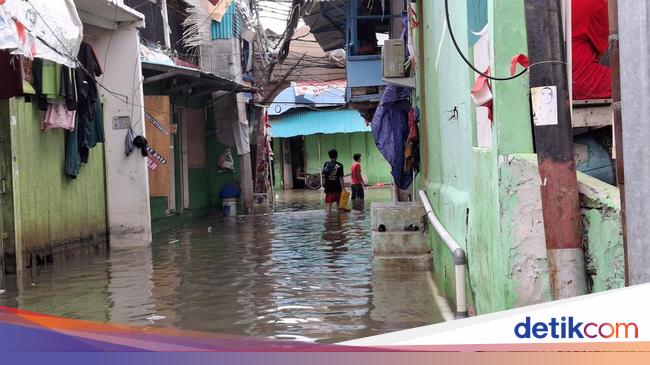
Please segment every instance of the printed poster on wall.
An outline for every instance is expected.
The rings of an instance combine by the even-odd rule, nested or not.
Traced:
[[[535,126],[554,125],[558,125],[558,115],[557,92],[557,86],[543,86],[539,87],[531,88],[531,97],[533,112],[533,118]]]

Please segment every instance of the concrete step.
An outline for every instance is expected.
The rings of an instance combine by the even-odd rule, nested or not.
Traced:
[[[414,232],[403,232],[392,231],[382,232],[372,231],[371,236],[373,255],[387,255],[410,254],[426,254],[431,252],[428,241],[428,235],[424,234],[420,231]]]
[[[377,255],[373,257],[373,269],[379,271],[385,270],[390,271],[415,272],[416,271],[431,271],[433,268],[433,256],[430,254],[414,255]]]
[[[424,208],[420,202],[373,202],[371,205],[371,230],[376,231],[381,223],[386,226],[387,231],[397,231],[404,232],[404,227],[412,224],[416,225],[422,229],[422,217],[426,214]]]

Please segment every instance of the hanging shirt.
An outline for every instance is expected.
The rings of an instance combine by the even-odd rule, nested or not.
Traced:
[[[44,131],[54,128],[62,128],[70,131],[74,129],[76,112],[68,110],[65,104],[59,103],[49,103],[48,108],[44,116],[41,126],[41,130]]]
[[[99,103],[99,94],[97,84],[95,77],[101,76],[103,72],[93,48],[87,43],[83,42],[81,46],[77,57],[83,67],[78,67],[75,71],[75,79],[77,94],[77,145],[80,162],[87,163],[89,158],[89,150],[95,146],[97,142],[103,142],[103,123],[101,111],[101,106]]]

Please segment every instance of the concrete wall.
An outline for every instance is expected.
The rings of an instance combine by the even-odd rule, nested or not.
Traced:
[[[414,44],[422,46],[417,78],[419,102],[422,118],[421,134],[422,138],[421,150],[424,174],[418,178],[418,185],[426,190],[436,213],[444,226],[467,252],[468,264],[467,293],[471,314],[481,314],[550,300],[550,293],[536,159],[533,150],[527,83],[523,79],[507,82],[493,82],[494,106],[493,123],[491,127],[492,147],[477,147],[477,133],[475,107],[469,95],[476,76],[462,61],[453,46],[445,26],[443,2],[420,2],[419,6],[422,23]],[[519,53],[527,53],[523,12],[523,4],[505,0],[489,0],[487,10],[492,74],[509,75],[510,58]],[[434,255],[434,277],[448,298],[455,298],[453,259],[445,244],[432,232],[430,237]],[[468,39],[468,19],[475,19],[475,9],[463,1],[449,3],[454,32],[463,52],[472,58],[473,48]],[[453,118],[449,110],[458,109],[458,116]]]
[[[24,97],[0,101],[0,133],[10,138],[11,149],[0,149],[0,159],[11,164],[10,174],[5,175],[8,193],[3,197],[14,198],[10,207],[4,199],[0,204],[5,224],[4,231],[13,237],[5,248],[10,255],[15,255],[18,271],[25,267],[66,253],[71,247],[82,248],[105,244],[107,231],[104,147],[101,143],[90,151],[89,162],[83,165],[78,177],[73,180],[64,175],[65,145],[65,134],[63,129],[53,129],[46,132],[40,132],[42,113],[34,104],[25,102]]]
[[[580,194],[582,219],[583,241],[586,256],[587,270],[591,292],[595,292],[624,287],[625,283],[625,262],[624,255],[621,218],[620,193],[618,189],[599,180],[578,172],[578,179]]]
[[[212,40],[207,44],[201,46],[201,60],[200,65],[203,70],[242,84],[241,50],[240,39],[234,37],[230,39],[220,39]],[[242,93],[237,93],[227,96],[222,93],[215,93],[214,97],[220,100],[215,106],[215,110],[220,111],[215,121],[221,126],[219,140],[222,144],[231,147],[236,147],[234,139],[246,129],[250,130],[250,125],[246,115],[244,99]],[[249,145],[233,148],[233,153],[237,153],[240,167],[238,179],[242,190],[241,200],[246,210],[251,211],[253,207],[253,176]]]
[[[148,179],[148,172],[145,161],[141,154],[136,153],[126,156],[124,152],[125,129],[113,129],[112,121],[115,116],[130,116],[134,133],[145,135],[141,68],[139,54],[140,41],[137,28],[132,23],[120,24],[119,28],[111,32],[101,28],[84,25],[85,32],[90,36],[105,73],[99,80],[107,89],[100,88],[100,95],[105,101],[105,124],[109,226],[111,247],[147,246],[151,241],[151,222]],[[105,64],[102,56],[108,54]]]

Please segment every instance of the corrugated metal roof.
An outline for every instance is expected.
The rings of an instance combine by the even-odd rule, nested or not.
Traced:
[[[222,18],[221,22],[212,21],[212,39],[229,39],[235,36],[239,37],[241,25],[240,14],[234,1],[229,6],[226,12]]]
[[[365,121],[361,116],[357,110],[349,109],[341,109],[339,110],[305,110],[290,112],[274,117],[270,118],[272,136],[281,138],[322,133],[323,134],[366,132],[371,131],[370,127],[366,125]]]

